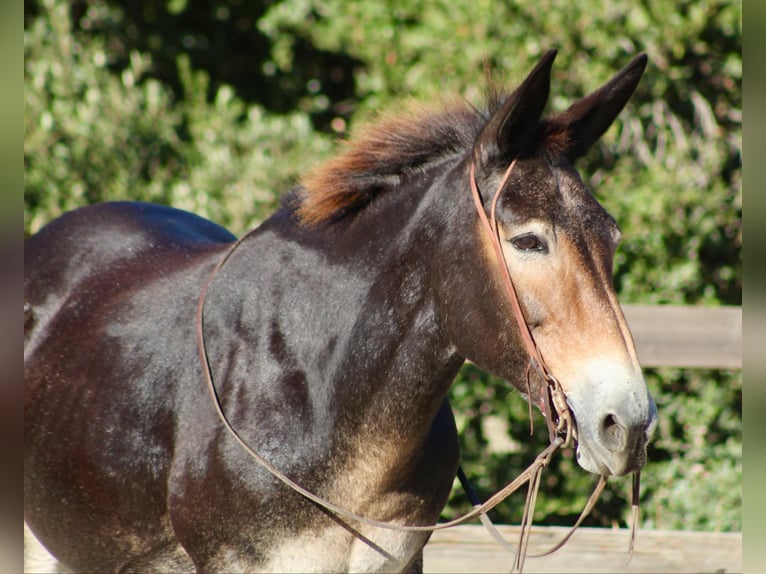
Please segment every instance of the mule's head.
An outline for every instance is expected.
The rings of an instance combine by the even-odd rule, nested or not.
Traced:
[[[598,90],[573,104],[567,111],[550,117],[541,116],[549,93],[550,73],[555,51],[547,54],[515,92],[490,116],[472,148],[477,180],[486,211],[509,163],[517,161],[499,196],[496,215],[506,264],[510,271],[527,324],[549,368],[561,384],[576,423],[577,457],[582,468],[595,473],[618,476],[639,470],[646,460],[646,446],[656,426],[656,407],[645,385],[632,337],[612,285],[613,256],[621,234],[616,223],[591,194],[572,165],[603,134],[631,96],[645,68],[646,56],[639,56]],[[489,293],[479,304],[499,311],[485,328],[506,332],[499,337],[520,348],[517,327],[499,280],[498,263],[487,240],[483,240],[483,265],[492,278]],[[505,351],[470,344],[477,356],[468,357],[512,381],[522,392],[527,390],[523,366],[527,359],[523,352],[510,356]],[[541,390],[532,388],[530,400],[542,404]],[[477,221],[476,234],[485,234]]]

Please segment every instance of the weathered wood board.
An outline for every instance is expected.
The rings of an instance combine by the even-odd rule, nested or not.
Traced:
[[[644,530],[639,531],[634,554],[628,563],[629,530],[622,529],[580,528],[564,547],[548,557],[527,559],[524,569],[526,573],[685,573],[729,573],[742,571],[742,533],[726,533]],[[426,547],[424,557],[424,571],[430,573],[481,573],[510,572],[514,556],[500,547],[480,525],[465,525],[449,530],[436,532]],[[528,550],[529,555],[549,549],[569,531],[563,527],[533,527]],[[518,526],[501,525],[497,527],[507,540],[515,545],[519,534]]]
[[[652,367],[661,366],[699,368],[720,368],[739,369],[742,365],[742,307],[720,307],[716,308],[687,306],[627,305],[622,308],[632,332],[641,364]]]
[[[629,531],[591,528],[580,528],[564,548],[547,557],[527,559],[524,571],[530,574],[543,572],[552,573],[729,573],[742,571],[742,533],[723,533],[640,530],[633,558],[627,563]],[[435,532],[425,549],[424,572],[437,574],[510,572],[514,556],[501,548],[480,525],[464,525],[450,530]],[[25,572],[52,573],[55,563],[25,527]],[[556,527],[533,527],[529,550],[529,555],[548,549],[565,535],[568,529]],[[500,525],[498,529],[508,541],[515,543],[518,539],[519,527]]]

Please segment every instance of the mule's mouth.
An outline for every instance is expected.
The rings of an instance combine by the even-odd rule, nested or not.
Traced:
[[[650,395],[646,393],[643,400],[632,402],[609,400],[609,393],[600,392],[592,393],[595,397],[583,392],[566,392],[564,396],[571,420],[571,434],[578,464],[586,471],[603,476],[623,476],[640,471],[647,459],[647,447],[657,427],[657,415],[656,406]],[[534,403],[544,413],[542,397],[536,397]],[[521,396],[530,402],[530,397],[522,391]]]
[[[657,426],[655,410],[650,409],[647,422],[625,423],[617,415],[610,413],[600,418],[597,425],[590,424],[588,420],[583,424],[578,423],[575,410],[573,434],[576,459],[579,465],[588,472],[605,476],[623,476],[640,471],[647,461],[647,447]]]
[[[562,389],[572,422],[572,434],[577,462],[585,471],[605,476],[623,476],[640,471],[647,460],[647,447],[657,427],[657,409],[639,369],[626,365],[624,361],[604,359],[593,359],[580,368],[574,374],[562,379]]]

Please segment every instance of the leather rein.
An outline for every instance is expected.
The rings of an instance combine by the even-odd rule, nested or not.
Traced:
[[[526,375],[530,409],[532,400],[530,376],[532,371],[542,380],[544,396],[541,407],[549,430],[550,443],[522,473],[483,503],[478,498],[462,470],[458,469],[458,476],[473,506],[472,510],[459,517],[444,523],[411,526],[389,523],[361,516],[315,494],[295,482],[256,451],[242,438],[227,418],[215,388],[204,337],[204,307],[208,291],[214,279],[232,254],[250,234],[245,234],[232,244],[210,273],[202,287],[196,309],[196,331],[197,347],[208,392],[220,420],[229,433],[246,452],[276,478],[307,499],[338,516],[372,527],[407,532],[429,532],[448,529],[478,517],[495,540],[503,547],[516,554],[514,569],[520,572],[527,556],[527,548],[537,494],[543,469],[547,466],[556,451],[570,443],[575,427],[573,418],[560,383],[550,372],[526,322],[502,249],[496,217],[497,202],[516,164],[515,158],[505,172],[493,196],[489,219],[484,209],[476,181],[474,161],[470,167],[470,181],[473,200],[484,229],[491,241],[506,292],[529,359]],[[529,483],[518,547],[508,544],[486,514],[525,483]],[[531,557],[545,556],[556,551],[568,541],[595,504],[606,484],[606,476],[602,475],[578,519],[564,538],[549,550]],[[629,550],[632,555],[637,519],[638,472],[634,475],[633,528]],[[362,536],[365,542],[381,553],[388,554],[382,549]]]

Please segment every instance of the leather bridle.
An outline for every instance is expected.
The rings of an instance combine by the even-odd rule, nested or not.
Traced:
[[[541,406],[547,422],[551,442],[562,431],[566,432],[565,447],[570,441],[575,425],[562,388],[559,382],[551,373],[534,338],[521,308],[520,302],[503,252],[496,215],[496,211],[498,200],[518,160],[514,159],[507,168],[492,198],[489,220],[486,214],[476,180],[475,162],[471,163],[469,176],[472,196],[479,218],[492,245],[507,297],[529,358],[527,369],[527,384],[530,404],[532,400],[530,377],[532,371],[537,374],[543,386],[542,391],[544,395]]]
[[[526,376],[529,391],[531,372],[535,372],[542,382],[544,396],[541,405],[549,429],[550,443],[522,473],[482,504],[459,468],[458,476],[473,504],[472,510],[452,521],[430,525],[414,526],[393,524],[358,515],[309,491],[291,479],[251,447],[232,426],[225,414],[215,388],[204,336],[204,306],[210,285],[228,259],[250,234],[245,234],[232,245],[214,267],[203,285],[198,301],[195,318],[197,347],[207,388],[219,418],[226,429],[242,448],[272,475],[297,493],[333,514],[368,526],[406,532],[429,532],[451,528],[478,517],[496,541],[516,555],[514,568],[521,572],[525,560],[535,502],[542,472],[556,451],[570,442],[575,426],[574,420],[561,385],[548,368],[525,319],[502,249],[496,217],[497,202],[516,164],[515,158],[505,172],[493,196],[489,220],[485,212],[475,177],[475,163],[470,164],[470,182],[472,195],[479,217],[492,244],[505,289],[529,359]],[[525,483],[529,483],[518,548],[508,544],[486,514]],[[576,523],[565,537],[549,551],[533,556],[544,556],[556,551],[567,542],[596,502],[606,483],[606,476],[602,475]],[[638,473],[634,482],[634,532],[631,538],[631,553],[635,534]],[[387,554],[384,550],[360,535],[363,540],[379,552]],[[532,398],[531,391],[528,398],[531,404]]]
[[[531,407],[532,399],[530,373],[535,372],[540,379],[544,395],[541,406],[548,427],[551,446],[559,442],[563,446],[568,445],[576,428],[572,413],[568,406],[563,389],[548,367],[526,321],[503,251],[496,214],[498,200],[509,179],[517,162],[515,157],[504,173],[492,198],[488,219],[477,184],[475,161],[471,162],[469,175],[472,197],[481,223],[492,245],[507,297],[529,358],[526,374],[526,378],[530,409],[530,423],[532,422]],[[534,510],[536,494],[539,487],[540,473],[535,471],[530,481],[526,503],[521,525],[520,541],[517,550],[508,544],[484,513],[480,515],[481,521],[500,545],[517,553],[513,568],[520,572],[523,567],[531,524],[530,511]],[[606,484],[606,475],[601,475],[594,490],[575,524],[561,541],[544,553],[530,556],[539,557],[551,554],[563,546],[571,537],[595,504]],[[631,532],[628,553],[632,557],[637,532],[640,482],[640,472],[634,472],[631,501],[632,509]],[[475,508],[479,507],[478,500],[460,468],[459,477]],[[559,435],[563,432],[566,438],[562,440]]]

